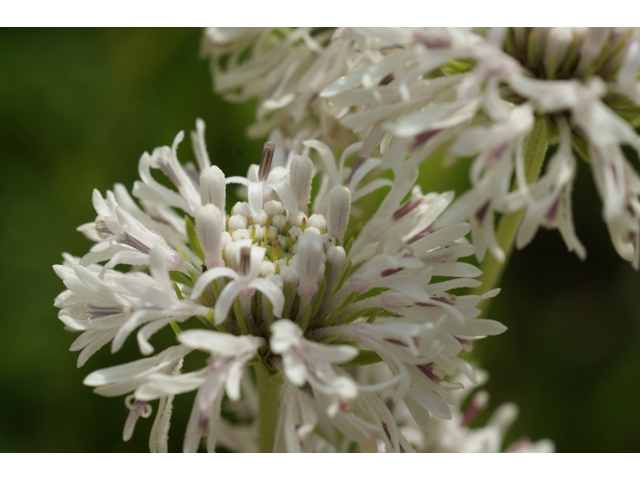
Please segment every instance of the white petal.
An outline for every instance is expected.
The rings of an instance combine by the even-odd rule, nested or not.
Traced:
[[[227,267],[216,267],[205,272],[199,277],[193,288],[191,296],[192,299],[198,299],[206,287],[215,279],[222,277],[230,277],[236,280],[239,278],[238,274],[233,270]]]
[[[216,325],[223,323],[227,318],[229,312],[236,298],[245,287],[243,284],[235,280],[225,286],[220,295],[216,300],[214,311],[214,321]]]
[[[280,318],[282,315],[285,299],[284,295],[281,289],[272,282],[266,279],[259,278],[254,280],[248,285],[252,288],[254,288],[262,292],[270,301],[273,307],[273,315]]]

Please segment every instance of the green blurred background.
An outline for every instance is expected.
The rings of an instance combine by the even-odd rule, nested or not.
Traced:
[[[199,58],[200,29],[1,29],[0,34],[0,199],[0,258],[3,313],[0,346],[0,452],[115,452],[146,451],[151,420],[141,420],[130,443],[122,443],[121,434],[127,413],[122,398],[99,398],[81,380],[93,370],[139,358],[133,341],[114,358],[105,348],[76,370],[77,353],[67,351],[76,335],[64,330],[52,301],[64,288],[50,266],[61,261],[61,252],[82,256],[92,244],[74,229],[96,217],[90,199],[94,187],[103,193],[118,181],[130,189],[137,176],[137,163],[142,152],[171,143],[178,130],[193,130],[197,116],[206,121],[209,156],[229,175],[244,174],[249,164],[260,159],[261,141],[245,141],[244,131],[253,117],[254,105],[229,105],[213,94],[207,63]],[[476,356],[490,374],[491,409],[508,400],[520,405],[520,415],[507,440],[552,438],[560,452],[640,451],[640,411],[638,407],[640,368],[640,275],[615,254],[601,217],[600,206],[587,165],[581,164],[574,199],[577,233],[589,251],[584,264],[566,250],[558,232],[540,231],[532,244],[511,258],[500,293],[487,315],[510,327],[505,334],[476,343]],[[422,179],[426,190],[466,189],[466,167],[463,162],[443,174],[437,159],[425,165]],[[177,397],[170,447],[178,452],[194,394]],[[193,159],[188,139],[178,151],[182,162]],[[158,343],[170,341],[159,333]]]

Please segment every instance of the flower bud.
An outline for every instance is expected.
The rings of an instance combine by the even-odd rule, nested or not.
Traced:
[[[298,293],[301,297],[310,297],[316,294],[318,290],[318,278],[323,273],[324,261],[323,243],[320,237],[312,234],[301,235],[301,237],[298,242],[297,255],[297,264],[300,281]]]
[[[226,195],[225,182],[225,176],[221,169],[214,165],[203,170],[200,177],[200,187],[201,201],[203,205],[212,203],[222,211],[225,209],[225,199]]]
[[[349,189],[341,185],[337,185],[329,191],[328,214],[327,225],[329,234],[337,238],[338,242],[342,243],[343,238],[346,231],[349,220],[351,201],[351,193]]]
[[[580,51],[581,56],[591,62],[597,59],[601,52],[609,36],[609,28],[603,27],[592,27],[594,28],[589,28],[582,43]]]
[[[574,38],[570,28],[562,27],[557,27],[551,29],[548,35],[544,57],[545,67],[548,69],[557,69],[563,62],[569,46]]]
[[[310,201],[313,175],[313,164],[308,156],[295,155],[292,160],[290,167],[290,185],[293,191],[297,201],[299,210],[305,212]]]
[[[213,204],[206,204],[199,209],[196,214],[196,230],[205,258],[205,266],[208,269],[224,265],[221,254],[222,250],[222,235],[225,230],[225,221],[221,211],[218,207]]]
[[[330,291],[337,283],[341,274],[346,261],[346,253],[343,247],[330,245],[327,249],[326,253],[329,269],[327,280],[327,291]]]

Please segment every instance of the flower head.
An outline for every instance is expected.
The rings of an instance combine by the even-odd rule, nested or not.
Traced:
[[[180,164],[177,153],[182,131],[170,147],[161,147],[139,159],[140,180],[132,193],[141,200],[141,209],[120,185],[103,197],[95,191],[96,220],[80,229],[97,243],[81,262],[69,256],[65,265],[54,267],[68,289],[55,300],[63,323],[82,333],[71,349],[84,349],[79,364],[108,342],[115,353],[135,330],[142,355],[152,354],[151,335],[171,324],[179,343],[156,356],[90,374],[85,381],[107,396],[130,393],[124,437],[128,439],[138,418],[150,415],[150,402],[160,400],[159,412],[152,434],[152,450],[165,451],[173,396],[197,389],[183,449],[194,453],[205,436],[208,451],[215,451],[218,435],[230,426],[223,419],[223,400],[240,401],[242,379],[249,364],[257,369],[258,389],[268,388],[277,400],[282,389],[280,419],[273,440],[276,450],[298,451],[339,450],[356,441],[367,452],[380,442],[388,452],[414,451],[396,424],[392,412],[379,395],[390,390],[394,401],[404,403],[419,426],[429,428],[431,416],[450,419],[458,402],[453,393],[464,385],[449,379],[459,371],[475,382],[475,369],[460,357],[477,339],[505,331],[500,323],[479,318],[478,302],[497,294],[497,289],[483,296],[455,295],[453,289],[478,286],[479,269],[459,260],[475,253],[466,235],[485,237],[484,227],[459,221],[455,211],[447,221],[446,210],[453,199],[452,192],[423,194],[416,182],[421,156],[408,158],[399,147],[390,148],[381,159],[372,156],[387,126],[376,124],[363,141],[348,145],[337,163],[329,146],[315,138],[289,144],[295,151],[276,166],[278,145],[266,142],[260,163],[250,167],[247,177],[228,177],[212,163],[204,143],[204,124],[198,120],[193,138],[197,164]],[[471,84],[467,86],[470,98],[419,118],[440,132],[461,127],[455,148],[483,158],[478,176],[493,168],[488,185],[509,183],[500,166],[522,143],[533,113],[528,105],[509,108],[497,124],[473,130],[467,123],[482,104]],[[280,46],[294,55],[285,62],[291,76],[299,73],[295,52],[309,48],[316,52],[319,72],[353,47],[344,47],[340,39],[352,35],[355,50],[395,49],[395,42],[415,38],[404,30],[378,31],[379,42],[364,41],[368,31],[340,32],[330,47],[302,28]],[[379,98],[396,77],[376,78],[384,69],[369,68],[367,76],[348,76],[336,83],[357,86]],[[534,185],[508,198],[514,204],[543,198],[551,203],[568,184],[555,179],[547,180],[554,194]],[[374,363],[384,365],[390,377],[372,384],[360,381],[353,368]],[[288,105],[288,82],[281,79],[260,108],[278,110]],[[250,45],[256,32],[210,32],[213,43]],[[226,186],[231,183],[247,186],[247,200],[226,208]],[[182,373],[183,358],[197,350],[210,354],[201,369]],[[332,82],[329,74],[293,95],[315,95]],[[493,63],[478,82],[499,69],[501,78],[511,78],[514,63]],[[445,58],[469,51],[467,34],[460,33]],[[385,196],[377,211],[362,201],[375,190]],[[362,65],[387,65],[385,55],[361,56]],[[482,197],[487,211],[499,204],[490,185]],[[163,172],[174,189],[164,186],[151,175],[151,168]],[[262,57],[254,56],[245,67],[263,73]],[[572,171],[564,150],[555,168]],[[251,434],[225,442],[236,446],[250,443]],[[125,263],[136,268],[124,274],[112,267]],[[394,133],[398,138],[410,138],[404,126]],[[321,176],[314,201],[312,195],[315,176]],[[205,328],[183,330],[198,320]],[[440,134],[419,137],[426,145]],[[237,81],[250,91],[251,83],[229,75]],[[515,135],[515,146],[504,144]],[[415,53],[406,51],[403,62]]]

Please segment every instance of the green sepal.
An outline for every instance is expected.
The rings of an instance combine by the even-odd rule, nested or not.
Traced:
[[[293,294],[292,287],[290,283],[285,284],[285,302],[283,312],[283,318],[289,318],[290,312],[293,302]]]
[[[240,301],[239,299],[236,299],[233,306],[236,317],[236,320],[243,334],[248,335],[249,333],[245,320],[243,316]]]
[[[572,147],[578,154],[587,164],[591,164],[590,156],[588,150],[588,146],[587,142],[583,139],[572,135],[571,139]]]
[[[334,325],[341,314],[343,313],[347,306],[351,304],[357,295],[358,292],[353,292],[343,300],[332,312],[331,316],[327,322],[327,325]]]
[[[303,316],[300,323],[300,327],[303,333],[305,332],[308,326],[309,320],[311,315],[312,309],[311,305],[307,305],[307,306],[304,311]]]
[[[333,342],[338,338],[338,334],[333,334],[320,340],[319,343],[324,344],[329,344]]]
[[[171,321],[173,322],[170,322],[170,325],[176,336],[178,336],[181,332],[182,334],[182,329],[179,327],[175,321]]]
[[[193,265],[191,261],[186,254],[179,244],[176,248],[176,250],[180,253],[184,260],[188,265]]]
[[[267,319],[267,324],[270,330],[270,328],[274,320],[273,310],[273,306],[270,301],[267,301],[266,313]]]
[[[338,282],[333,292],[334,294],[340,290],[346,281],[350,274],[352,269],[352,263],[350,260],[344,267]]]
[[[223,333],[229,333],[227,329],[223,324],[217,325],[215,323],[213,317],[213,310],[209,310],[205,316],[205,317],[210,323],[215,328],[219,331]]]
[[[177,296],[179,300],[184,300],[184,298],[176,282],[174,281],[173,280],[172,285]]]
[[[342,325],[347,325],[351,323],[359,318],[372,316],[372,315],[376,314],[376,316],[380,314],[383,310],[378,307],[376,307],[359,310],[349,315],[339,323]],[[367,322],[370,323],[372,322]]]
[[[321,284],[317,293],[312,307],[311,314],[311,318],[314,318],[318,311],[320,307],[321,303],[323,299],[327,284],[326,275]]]
[[[205,259],[199,239],[196,232],[194,224],[188,215],[185,215],[186,232],[188,237],[191,248],[198,257],[203,261]]]
[[[348,256],[352,246],[353,246],[354,240],[354,236],[352,235],[349,239],[345,246],[343,247],[347,256]]]
[[[371,323],[370,324],[374,323],[378,316],[379,316],[385,312],[383,309],[379,309],[371,315],[370,316],[367,320],[367,323]]]
[[[190,287],[193,287],[193,280],[183,273],[178,271],[170,271],[169,276],[172,281],[186,285]]]

